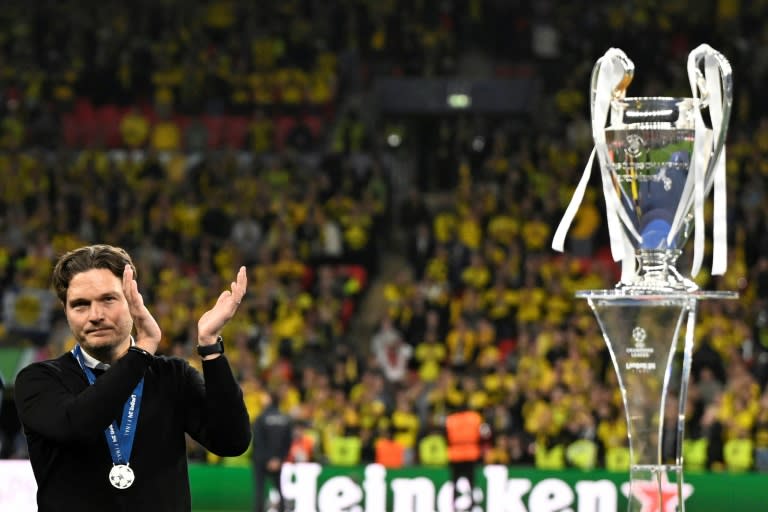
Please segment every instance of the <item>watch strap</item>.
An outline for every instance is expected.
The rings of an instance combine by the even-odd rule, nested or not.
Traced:
[[[200,345],[197,346],[197,351],[199,356],[202,357],[215,354],[223,354],[224,352],[223,338],[220,336],[218,336],[217,340],[214,344],[202,346]]]

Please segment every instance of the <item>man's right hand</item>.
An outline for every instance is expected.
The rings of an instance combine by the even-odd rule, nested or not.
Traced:
[[[133,275],[133,270],[128,264],[124,270],[122,281],[123,291],[127,301],[130,314],[133,320],[136,331],[136,346],[152,354],[155,354],[160,343],[162,335],[161,330],[157,322],[144,304],[142,295],[138,291],[137,283]]]

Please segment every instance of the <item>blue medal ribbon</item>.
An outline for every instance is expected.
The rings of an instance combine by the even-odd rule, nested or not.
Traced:
[[[138,420],[144,381],[143,376],[124,405],[122,418],[119,426],[114,420],[104,432],[114,465],[128,464],[130,457],[135,436],[136,425]],[[94,384],[96,378],[93,372],[85,363],[81,348],[78,344],[72,351],[84,372],[90,385]]]

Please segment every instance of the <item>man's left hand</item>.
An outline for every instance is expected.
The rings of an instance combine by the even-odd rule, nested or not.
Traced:
[[[201,346],[210,345],[215,343],[223,327],[235,314],[245,294],[247,286],[247,276],[245,267],[243,265],[239,270],[235,281],[231,283],[231,289],[223,291],[220,295],[214,307],[204,313],[198,321],[198,342]]]

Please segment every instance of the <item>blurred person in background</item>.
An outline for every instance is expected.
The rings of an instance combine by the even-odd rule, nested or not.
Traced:
[[[247,450],[250,440],[249,421],[242,394],[224,354],[220,331],[235,314],[247,288],[245,268],[241,267],[230,289],[222,292],[214,306],[200,317],[197,326],[198,353],[202,358],[203,377],[183,359],[155,355],[162,337],[161,329],[139,293],[132,259],[123,249],[107,245],[84,246],[64,254],[53,269],[52,284],[63,306],[68,324],[77,342],[73,350],[51,360],[34,363],[21,370],[15,384],[16,407],[28,441],[30,459],[38,487],[37,502],[40,511],[98,510],[191,511],[191,500],[185,438],[185,432],[210,451],[221,456],[236,456]]]
[[[473,494],[476,468],[483,458],[483,445],[491,433],[490,428],[478,411],[467,408],[455,408],[446,418],[445,423],[446,437],[448,446],[447,451],[453,488],[453,510],[459,511],[463,510],[468,511],[474,508],[474,498]]]
[[[288,454],[286,458],[286,462],[297,463],[311,462],[315,460],[316,436],[312,433],[308,423],[305,421],[296,421],[293,428],[291,445]]]
[[[254,512],[261,512],[265,511],[265,484],[268,478],[279,497],[278,512],[284,511],[284,500],[282,492],[280,478],[282,466],[290,453],[294,438],[294,423],[292,418],[281,411],[279,406],[280,402],[278,393],[273,391],[264,395],[264,408],[262,412],[253,424],[253,449],[252,453],[254,492]]]
[[[3,398],[5,386],[2,372],[0,372],[0,418],[2,418]],[[3,451],[3,445],[5,441],[5,434],[0,425],[0,453],[4,452]]]

